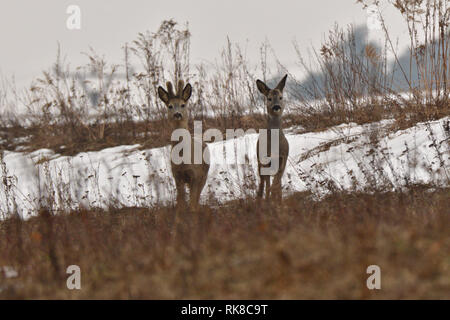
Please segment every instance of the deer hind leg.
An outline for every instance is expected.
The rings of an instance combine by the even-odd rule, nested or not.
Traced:
[[[271,182],[271,177],[270,175],[266,175],[265,177],[264,175],[265,185],[265,199],[269,199],[270,198]]]
[[[273,181],[271,192],[273,198],[278,201],[281,201],[282,197],[282,186],[281,181],[285,170],[287,159],[288,158],[280,157],[280,167],[278,171],[275,175]]]
[[[264,189],[264,181],[261,177],[260,180],[260,181],[257,193],[257,198],[260,199],[262,198]]]
[[[257,196],[260,200],[263,196],[265,181],[265,176],[260,175],[260,181],[258,190],[257,195]]]

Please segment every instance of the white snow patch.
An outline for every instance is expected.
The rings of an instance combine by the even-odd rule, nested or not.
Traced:
[[[429,183],[438,186],[449,185],[449,133],[444,129],[450,118],[446,117],[438,121],[418,124],[411,128],[388,134],[386,129],[393,121],[387,120],[366,125],[343,124],[324,131],[295,134],[296,130],[286,130],[290,146],[288,164],[282,181],[285,194],[308,190],[320,196],[334,189],[349,191],[360,190],[373,185],[391,188],[398,188],[415,183]],[[0,187],[0,218],[7,217],[12,212],[17,212],[24,219],[36,214],[39,207],[46,206],[56,210],[71,210],[83,207],[101,207],[116,206],[120,207],[166,205],[174,203],[176,191],[169,164],[170,152],[169,146],[139,151],[139,145],[112,147],[96,152],[84,152],[72,157],[59,155],[48,149],[43,149],[29,153],[4,151],[1,165],[2,183]],[[257,134],[249,134],[236,139],[209,144],[211,155],[211,165],[206,186],[203,191],[201,201],[220,203],[233,199],[254,196],[258,183],[256,153]],[[248,163],[239,165],[236,160],[223,163],[222,159],[236,159],[235,151],[240,147],[248,151]]]

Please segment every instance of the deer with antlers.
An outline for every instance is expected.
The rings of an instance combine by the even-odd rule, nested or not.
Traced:
[[[186,161],[179,163],[173,160],[173,154],[171,157],[171,169],[175,181],[177,193],[177,209],[184,207],[186,203],[186,191],[185,187],[188,186],[190,194],[189,208],[195,211],[198,207],[201,192],[205,185],[209,169],[209,150],[206,144],[189,135],[190,149],[190,155],[180,154]],[[188,131],[188,101],[191,96],[192,88],[189,83],[184,86],[184,81],[179,80],[176,92],[175,94],[171,81],[166,83],[167,91],[159,85],[158,90],[159,97],[168,108],[168,118],[173,130],[179,129]],[[194,150],[202,150],[202,159],[199,163],[194,161]],[[177,142],[171,141],[172,151]],[[182,153],[187,150],[181,150]]]

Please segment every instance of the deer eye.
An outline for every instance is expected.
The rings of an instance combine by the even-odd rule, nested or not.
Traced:
[[[268,98],[268,101],[272,101],[272,98]]]
[[[281,100],[284,98],[281,96],[278,98]]]
[[[171,105],[169,105],[168,108],[171,109],[174,107]]]
[[[185,106],[185,104],[182,104],[181,107],[184,108]]]

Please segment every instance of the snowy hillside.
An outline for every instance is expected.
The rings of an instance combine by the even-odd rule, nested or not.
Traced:
[[[320,132],[297,133],[296,127],[285,130],[290,144],[289,160],[283,179],[284,194],[308,190],[319,196],[334,189],[351,191],[375,186],[391,188],[414,183],[432,183],[436,185],[449,185],[450,170],[448,123],[450,119],[446,117],[438,121],[419,124],[411,128],[393,133],[388,130],[392,122],[387,120],[367,125],[345,124]],[[170,205],[175,200],[175,186],[170,171],[168,147],[145,150],[139,150],[139,145],[113,147],[96,152],[81,153],[73,157],[61,156],[50,150],[43,149],[30,153],[4,151],[1,171],[3,184],[0,193],[0,211],[3,218],[11,212],[19,212],[22,217],[26,218],[36,213],[39,207],[45,205],[57,210],[76,209],[80,207],[137,206]],[[213,204],[254,195],[258,181],[256,169],[256,134],[250,134],[241,138],[210,144],[212,159],[207,184],[202,193],[202,201],[209,201]],[[231,150],[240,148],[248,150],[248,164],[221,163],[220,159],[234,157]]]

